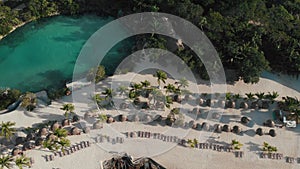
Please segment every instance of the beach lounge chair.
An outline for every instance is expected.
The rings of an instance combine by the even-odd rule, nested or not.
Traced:
[[[46,162],[50,161],[49,160],[49,158],[47,154],[45,157]]]
[[[54,155],[49,155],[49,160],[52,161],[54,160]]]
[[[199,143],[199,148],[202,149],[203,149],[203,143]]]
[[[124,143],[124,137],[123,139],[121,136],[120,141],[121,144]]]
[[[242,151],[239,152],[239,157],[242,158],[244,154],[244,152]]]
[[[153,135],[153,139],[157,139],[157,133],[154,133]]]

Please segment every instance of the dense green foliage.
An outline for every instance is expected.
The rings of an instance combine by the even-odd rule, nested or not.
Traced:
[[[44,17],[57,13],[66,14],[79,14],[89,12],[104,15],[110,15],[116,17],[132,13],[148,11],[170,13],[186,19],[190,21],[204,31],[215,47],[221,59],[226,70],[234,70],[235,74],[230,80],[236,80],[241,79],[248,83],[257,83],[263,70],[270,70],[298,76],[300,72],[300,33],[299,29],[300,23],[300,0],[252,0],[246,1],[238,0],[234,1],[230,0],[137,0],[126,1],[114,0],[109,1],[105,0],[59,0],[55,1],[49,0],[24,0],[13,3],[8,2],[0,6],[0,34],[3,35],[7,33],[16,25],[23,21]],[[185,48],[174,52],[183,59],[194,72],[199,74],[203,79],[208,79],[205,67],[189,48]],[[166,44],[167,37],[155,35],[147,36],[148,47],[156,47],[167,49]],[[22,11],[10,10],[25,2],[26,7]],[[142,43],[146,41],[136,40],[136,43]]]
[[[13,90],[0,90],[0,110],[6,109],[9,105],[17,101],[19,98],[21,94],[21,92],[17,90],[11,89]]]

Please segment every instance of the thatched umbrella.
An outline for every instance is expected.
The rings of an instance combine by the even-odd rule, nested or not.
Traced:
[[[44,128],[39,129],[39,132],[38,132],[40,136],[46,136],[48,133],[48,129],[44,127]]]
[[[103,122],[99,120],[97,121],[93,124],[93,129],[99,129],[103,128]]]
[[[248,109],[248,104],[245,102],[241,102],[240,104],[240,108],[244,109]]]
[[[47,135],[46,139],[49,140],[56,140],[57,138],[57,136],[52,133],[51,133]]]
[[[78,115],[74,115],[72,119],[73,124],[75,122],[79,122],[80,121],[80,117]]]
[[[241,123],[246,124],[247,124],[251,121],[250,120],[248,117],[244,116],[241,118]]]
[[[200,129],[202,128],[200,123],[197,123],[196,126],[197,127],[194,129],[198,130],[202,130]]]
[[[277,136],[276,135],[276,133],[274,129],[270,129],[269,131],[269,135],[273,137]]]
[[[111,116],[107,118],[107,123],[112,123],[116,120],[114,120],[113,117],[112,118]]]
[[[214,132],[219,133],[223,132],[222,131],[222,128],[220,124],[215,124],[214,128]]]
[[[79,128],[77,127],[73,127],[70,132],[72,136],[73,135],[80,135],[81,132]]]
[[[122,122],[127,121],[127,116],[122,114],[118,116],[118,120]]]
[[[65,126],[69,126],[70,125],[70,121],[68,119],[64,119],[63,118],[62,123],[63,128]]]
[[[148,123],[152,121],[152,119],[150,115],[145,115],[144,120],[144,122]]]
[[[260,136],[262,136],[264,134],[262,128],[258,128],[256,131],[256,134]]]
[[[268,120],[263,124],[266,126],[271,127],[275,127],[275,122],[270,119]]]
[[[229,125],[223,125],[222,130],[222,131],[229,132],[231,131],[231,129]]]
[[[83,132],[87,134],[88,133],[90,133],[90,129],[91,131],[90,127],[85,127],[83,131]]]
[[[24,137],[16,137],[15,141],[15,145],[24,144],[22,143],[26,142],[26,138]]]
[[[41,146],[43,142],[43,139],[39,137],[39,139],[38,137],[35,141],[35,146]]]
[[[31,149],[35,148],[35,147],[34,143],[28,142],[27,142],[23,144],[23,151],[31,150]]]
[[[16,156],[20,154],[21,153],[23,152],[18,148],[14,148],[12,151],[12,156]]]
[[[226,107],[229,108],[235,108],[235,102],[231,100],[230,99],[227,103]]]
[[[60,124],[57,122],[56,122],[52,124],[50,128],[51,128],[52,131],[56,131],[54,130],[61,128]]]
[[[28,133],[26,137],[27,142],[28,141],[33,140],[35,140],[35,136],[36,137],[34,133]]]
[[[233,127],[232,132],[238,134],[241,132],[241,128],[240,127],[236,125],[236,126]]]
[[[210,129],[210,125],[208,123],[204,122],[202,124],[202,130],[208,131]]]
[[[201,105],[200,106],[204,104],[204,100],[202,98],[198,98],[200,99],[197,99],[197,104]]]
[[[175,96],[174,94],[173,100],[176,102],[181,103],[182,101],[182,99],[180,95],[176,94]]]

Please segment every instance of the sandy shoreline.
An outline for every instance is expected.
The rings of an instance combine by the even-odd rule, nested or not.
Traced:
[[[201,123],[207,121],[212,125],[217,123],[241,126],[243,130],[247,132],[241,136],[236,134],[223,132],[219,134],[193,130],[176,129],[160,126],[145,125],[140,123],[124,122],[117,122],[104,126],[104,128],[99,130],[94,130],[89,134],[83,134],[79,136],[71,136],[69,138],[73,144],[82,141],[86,141],[95,142],[94,136],[98,134],[113,134],[112,131],[116,131],[116,135],[121,134],[118,132],[143,131],[147,131],[172,134],[176,134],[175,130],[187,139],[197,138],[201,142],[211,141],[222,143],[229,143],[232,139],[236,139],[244,144],[242,150],[245,154],[243,158],[236,158],[233,154],[225,152],[218,152],[210,150],[202,150],[189,148],[176,145],[155,140],[147,140],[143,138],[132,139],[126,138],[124,144],[99,143],[70,155],[63,157],[55,157],[54,161],[46,162],[44,156],[52,153],[42,150],[37,150],[27,151],[26,155],[35,159],[35,163],[32,168],[35,169],[51,169],[55,168],[68,169],[80,168],[91,169],[100,169],[100,162],[114,157],[114,151],[127,152],[135,158],[141,157],[143,154],[151,157],[159,163],[164,166],[171,169],[214,169],[225,168],[238,169],[243,168],[247,169],[274,168],[288,169],[293,168],[299,168],[300,164],[290,164],[282,160],[261,159],[258,154],[264,141],[269,143],[278,147],[279,152],[284,154],[285,156],[300,157],[299,140],[299,136],[300,128],[290,129],[285,129],[275,128],[278,134],[275,138],[265,135],[263,136],[253,135],[253,130],[261,126],[266,132],[270,129],[261,125],[265,119],[272,118],[272,114],[267,112],[273,112],[274,106],[268,110],[238,109],[226,109],[220,122],[209,121],[203,117],[194,121]],[[94,108],[93,103],[89,98],[92,93],[91,87],[84,82],[77,82],[76,88],[71,96],[67,96],[57,101],[53,101],[51,105],[47,106],[40,105],[37,109],[32,112],[27,112],[20,108],[10,113],[1,115],[1,121],[15,121],[17,127],[25,127],[30,126],[35,123],[53,119],[58,120],[63,118],[64,112],[59,108],[65,103],[72,103],[72,97],[79,94],[81,97],[79,101],[75,103],[75,111],[78,115],[83,116],[85,112],[89,111]],[[277,91],[281,97],[287,95],[300,98],[300,93],[293,89],[289,88],[274,81],[262,77],[259,83],[252,85],[246,84],[240,81],[233,85],[227,85],[227,90],[234,93],[239,93],[243,95],[248,92],[268,92]],[[130,76],[132,82],[138,82],[145,79],[149,80],[153,86],[157,85],[157,80],[150,75],[139,75],[132,73],[125,75],[116,75],[101,82],[97,86],[96,91],[101,91],[101,89],[111,83],[112,79],[126,79]],[[236,122],[242,116],[248,116],[255,122],[252,127],[248,127]],[[196,85],[202,93],[210,93],[210,87],[206,85]],[[101,110],[101,113],[117,114],[126,112],[117,112],[110,110]],[[92,124],[82,121],[82,126],[91,126]],[[184,105],[186,109],[192,109],[193,105]],[[168,78],[167,83],[175,82]],[[191,89],[197,84],[190,84]],[[79,87],[82,83],[82,88]],[[292,146],[287,146],[286,143]]]

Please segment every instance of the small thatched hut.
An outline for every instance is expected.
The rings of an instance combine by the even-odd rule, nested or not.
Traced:
[[[266,126],[271,127],[275,127],[275,122],[270,119],[268,120],[263,124]]]
[[[12,156],[16,156],[22,153],[22,151],[18,148],[14,148],[12,151]]]
[[[78,122],[80,121],[80,117],[78,115],[74,115],[72,119],[72,121],[73,123]]]
[[[256,133],[257,135],[262,136],[264,134],[262,128],[257,128]]]
[[[127,116],[122,114],[118,116],[118,120],[122,122],[127,121]]]
[[[43,142],[43,139],[39,137],[39,139],[38,137],[35,141],[35,146],[41,146]]]
[[[243,124],[247,124],[251,121],[250,120],[248,117],[244,116],[241,118],[241,123]]]
[[[81,133],[80,129],[78,127],[74,127],[70,130],[70,134],[73,135],[80,135]]]
[[[231,131],[231,129],[229,125],[223,125],[222,130],[222,131],[229,132]]]
[[[28,133],[26,137],[27,142],[28,141],[33,140],[35,140],[35,136],[36,137],[34,133]]]
[[[270,129],[269,131],[269,135],[273,137],[277,136],[276,135],[276,133],[274,129]]]
[[[63,128],[65,126],[69,126],[70,125],[70,121],[68,119],[64,119],[63,118],[62,123]]]
[[[220,124],[215,124],[214,128],[214,132],[219,133],[223,132],[222,131],[222,128]]]
[[[56,129],[61,128],[60,124],[57,122],[56,122],[52,124],[50,128],[51,128],[51,131],[55,131]]]
[[[44,127],[44,128],[39,129],[39,132],[38,132],[40,136],[47,136],[48,134],[48,129]]]
[[[57,136],[52,133],[51,133],[47,135],[46,139],[51,140],[56,140],[57,138]]]
[[[242,132],[240,131],[242,131],[240,127],[236,125],[236,126],[233,127],[232,132],[238,134]]]
[[[202,98],[198,98],[200,99],[197,99],[197,105],[198,103],[201,107],[204,103],[204,100]]]
[[[229,100],[226,105],[226,108],[235,108],[236,106],[234,101],[230,100]]]
[[[208,123],[204,122],[202,124],[202,130],[207,131],[211,130],[210,129],[210,125]]]
[[[107,123],[113,123],[115,121],[113,117],[108,117],[107,119]]]

